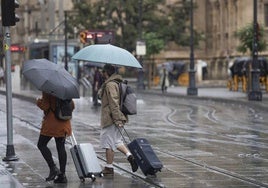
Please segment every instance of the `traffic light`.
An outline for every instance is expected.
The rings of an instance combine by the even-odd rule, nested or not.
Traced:
[[[114,32],[109,30],[83,30],[85,31],[81,31],[79,35],[80,39],[80,42],[84,44],[105,44],[110,43],[112,44],[114,40]]]
[[[84,44],[87,43],[87,32],[85,31],[81,31],[83,32],[80,32],[79,36],[80,38],[80,42]]]
[[[2,20],[2,25],[5,26],[13,26],[20,20],[18,16],[16,14],[15,9],[19,7],[19,2],[18,4],[17,0],[1,0],[1,4]]]

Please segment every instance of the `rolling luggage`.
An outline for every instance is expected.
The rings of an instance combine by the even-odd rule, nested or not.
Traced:
[[[98,175],[99,177],[103,177],[102,170],[102,169],[100,165],[95,151],[91,143],[85,143],[77,144],[76,140],[73,134],[72,133],[71,140],[72,146],[70,150],[76,169],[79,177],[81,181],[85,181],[85,178],[91,178],[94,182],[96,179],[95,175]]]
[[[128,134],[124,128],[123,128],[129,138],[131,142],[127,144],[128,147],[130,151],[134,157],[136,162],[144,174],[145,176],[150,175],[154,175],[163,168],[163,164],[162,163],[157,156],[154,151],[147,139],[143,138],[137,138],[131,141],[131,140]],[[124,139],[124,140],[126,144],[126,141],[120,129],[119,129]]]

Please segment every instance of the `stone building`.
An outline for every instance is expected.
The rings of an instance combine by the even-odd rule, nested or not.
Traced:
[[[242,54],[237,52],[236,48],[239,42],[234,36],[235,31],[239,30],[248,24],[253,23],[253,0],[192,0],[197,4],[198,8],[194,10],[194,28],[204,34],[205,40],[201,42],[199,46],[195,48],[194,52],[195,54],[195,60],[199,59],[207,62],[208,66],[208,79],[226,79],[228,76],[228,63],[238,56],[248,56],[251,54]],[[173,46],[167,51],[163,52],[158,56],[160,61],[167,59],[173,59],[179,56],[179,59],[185,59],[189,58],[189,52],[190,48],[182,48]],[[267,29],[268,25],[268,0],[257,0],[257,15],[258,23]],[[268,56],[268,51],[260,53],[258,55]],[[170,4],[176,0],[169,0]],[[265,38],[267,38],[268,34],[265,34]]]
[[[198,8],[194,10],[194,28],[202,33],[203,33],[205,40],[201,42],[199,46],[195,48],[194,52],[195,56],[195,60],[202,60],[207,62],[208,72],[208,79],[226,79],[228,68],[228,62],[237,56],[248,55],[250,54],[240,54],[236,51],[236,47],[239,41],[234,36],[234,32],[248,24],[253,22],[253,0],[193,0],[197,5]],[[72,10],[72,0],[20,0],[20,6],[17,12],[21,15],[21,19],[11,31],[12,35],[12,43],[27,46],[31,43],[35,42],[39,42],[43,40],[63,40],[64,38],[63,32],[64,10]],[[156,63],[162,63],[166,61],[175,59],[189,61],[189,54],[190,48],[173,45],[168,45],[165,50],[156,56]],[[262,25],[267,29],[268,25],[268,0],[258,0],[258,23]],[[21,64],[22,60],[27,59],[27,55],[24,53],[12,53],[13,62],[17,64]],[[166,3],[171,4],[178,0],[167,0]],[[260,54],[261,55],[268,55],[268,51]],[[78,44],[79,40],[75,39]]]
[[[202,50],[197,54],[197,58],[199,57],[208,61],[210,66],[210,77],[213,78],[224,79],[226,76],[226,71],[228,68],[228,62],[234,58],[243,55],[250,56],[250,53],[244,54],[240,54],[235,50],[239,42],[234,36],[235,31],[239,30],[248,24],[253,23],[253,0],[198,0],[198,9],[195,16],[196,20],[196,27],[201,29],[205,31],[206,38],[204,46],[202,46]],[[268,0],[257,0],[257,19],[259,24],[267,28],[268,8]],[[259,53],[259,55],[267,55],[267,52],[263,53]],[[203,10],[203,18],[197,15],[202,15]],[[203,19],[205,22],[201,23]]]
[[[26,52],[12,52],[13,64],[21,65],[24,60],[29,58],[30,51],[29,46],[32,44],[41,45],[41,44],[50,40],[64,40],[64,24],[63,26],[64,18],[64,11],[72,9],[72,0],[21,0],[19,2],[20,6],[16,11],[20,18],[20,21],[16,23],[16,26],[11,26],[11,39],[13,44],[21,46],[26,47]]]

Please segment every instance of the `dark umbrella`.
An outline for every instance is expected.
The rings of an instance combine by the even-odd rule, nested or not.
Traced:
[[[57,97],[62,99],[66,99],[79,98],[79,86],[75,78],[61,66],[50,61],[46,59],[32,59],[34,60],[29,60],[24,63],[22,71],[23,75],[36,87],[41,91],[51,94]]]

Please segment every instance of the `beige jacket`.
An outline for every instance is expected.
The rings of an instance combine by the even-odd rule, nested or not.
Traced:
[[[120,110],[120,98],[119,87],[118,82],[122,82],[122,78],[121,76],[117,74],[113,74],[104,82],[100,90],[99,91],[99,96],[101,99],[101,127],[103,128],[115,124],[113,125],[125,124],[128,120],[127,116],[124,115]]]

